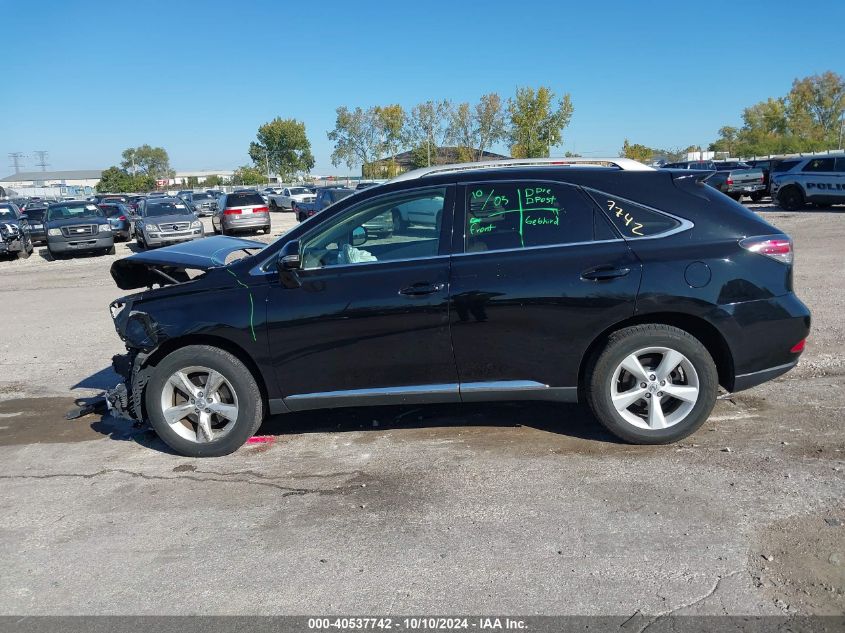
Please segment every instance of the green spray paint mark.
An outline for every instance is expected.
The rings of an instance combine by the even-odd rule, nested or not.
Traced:
[[[519,208],[520,217],[519,228],[519,233],[520,237],[521,245],[524,249],[525,244],[524,239],[524,214],[522,205],[522,201],[521,190],[517,189]]]
[[[254,325],[254,302],[252,293],[249,287],[238,279],[237,275],[230,269],[226,268],[227,272],[232,275],[240,286],[247,289],[249,298],[250,306],[249,319],[252,338],[255,343],[257,340]]]

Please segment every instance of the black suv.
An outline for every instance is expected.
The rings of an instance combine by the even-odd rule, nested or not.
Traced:
[[[596,418],[617,436],[632,443],[666,444],[691,434],[709,417],[720,383],[728,392],[746,389],[785,373],[796,365],[810,327],[810,314],[792,289],[792,242],[788,236],[700,180],[700,174],[651,169],[624,159],[555,165],[542,160],[508,161],[477,168],[439,166],[413,172],[334,204],[269,245],[218,236],[116,261],[111,274],[121,289],[162,286],[114,301],[111,308],[117,331],[130,352],[114,362],[126,380],[108,395],[113,405],[136,419],[147,419],[165,442],[184,455],[215,456],[232,452],[256,431],[266,414],[341,406],[525,400],[588,403]],[[369,236],[363,225],[389,217],[398,205],[440,206],[437,223],[409,225],[401,235]]]

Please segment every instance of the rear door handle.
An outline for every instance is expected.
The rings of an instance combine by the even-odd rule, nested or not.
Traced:
[[[630,273],[630,268],[618,268],[610,266],[600,266],[583,271],[581,275],[582,280],[600,281],[623,277]]]
[[[436,283],[432,284],[427,282],[420,282],[411,285],[400,290],[399,294],[412,297],[417,297],[432,294],[441,291],[445,288],[445,283]]]

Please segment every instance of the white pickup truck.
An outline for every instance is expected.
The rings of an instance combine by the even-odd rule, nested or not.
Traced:
[[[286,186],[281,189],[281,193],[268,195],[268,203],[271,211],[288,210],[292,210],[293,202],[301,203],[302,202],[309,202],[314,200],[315,196],[310,190],[305,187],[299,186]]]

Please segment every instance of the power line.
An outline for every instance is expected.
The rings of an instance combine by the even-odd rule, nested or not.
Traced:
[[[13,152],[8,154],[9,158],[12,160],[14,168],[15,174],[20,173],[20,159],[25,155],[20,152]]]
[[[41,171],[44,172],[46,171],[46,167],[50,164],[46,162],[48,157],[48,152],[43,150],[38,150],[34,152],[38,158],[37,166],[41,167]]]

